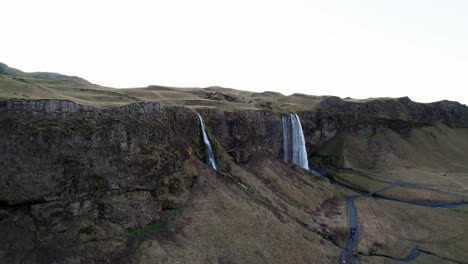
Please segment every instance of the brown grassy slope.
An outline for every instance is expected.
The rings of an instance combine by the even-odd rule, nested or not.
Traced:
[[[382,176],[413,182],[438,188],[468,194],[468,151],[468,128],[450,128],[444,125],[439,125],[413,129],[409,134],[399,134],[390,130],[370,137],[346,135],[344,142],[344,166],[366,171],[370,171]]]
[[[266,109],[276,111],[302,111],[315,109],[322,97],[310,96],[285,96],[281,94],[270,92],[258,93],[218,87],[198,88],[180,88],[156,86],[151,86],[143,88],[117,89],[86,83],[55,80],[26,76],[0,75],[0,99],[16,98],[35,99],[60,99],[73,101],[78,103],[102,107],[108,107],[121,105],[139,101],[151,101],[160,102],[164,105],[171,106],[182,106],[202,108],[218,108],[227,110],[240,109]]]
[[[360,228],[360,234],[358,250],[366,254],[371,253],[387,255],[396,258],[403,258],[409,255],[410,251],[415,247],[435,254],[440,257],[462,263],[466,263],[468,243],[468,215],[466,208],[454,209],[446,209],[430,208],[368,198],[361,198],[356,201],[356,205],[358,212],[358,220]]]
[[[220,87],[194,88],[181,88],[157,86],[150,86],[146,88],[118,89],[119,91],[127,95],[144,100],[155,100],[167,105],[174,105],[191,107],[218,108],[229,110],[238,109],[265,109],[284,112],[297,111],[310,111],[316,109],[323,97],[296,94],[289,96],[285,96],[279,93],[269,92],[256,93],[252,92]]]
[[[73,101],[77,103],[102,107],[115,106],[127,104],[138,101],[140,100],[121,93],[116,89],[91,84],[62,81],[28,77],[21,77],[21,78],[4,75],[0,75],[0,99],[16,98],[33,99],[57,99]]]
[[[301,171],[287,169],[286,165],[273,158],[260,155],[247,166],[257,166],[260,170],[252,171],[238,167],[230,163],[232,176],[242,181],[253,192],[247,191],[227,177],[215,172],[197,160],[193,160],[188,163],[188,169],[201,175],[190,194],[189,202],[181,208],[181,215],[174,228],[173,232],[144,241],[138,249],[138,256],[140,263],[220,263],[336,263],[340,249],[317,233],[316,229],[307,227],[315,215],[328,213],[330,218],[344,219],[343,212],[324,205],[324,201],[330,198],[340,200],[328,184],[320,181]],[[273,166],[272,170],[263,170],[265,166]]]
[[[116,89],[95,85],[79,77],[62,75],[57,73],[43,72],[27,73],[0,63],[0,99],[16,98],[39,99],[63,99],[85,104],[101,107],[109,107],[127,104],[137,101],[156,101],[168,106],[186,106],[192,108],[217,108],[226,110],[241,109],[260,109],[284,113],[323,110],[334,114],[338,116],[344,113],[351,113],[363,119],[384,118],[433,123],[441,120],[467,127],[468,121],[464,116],[468,111],[466,107],[456,102],[443,101],[427,104],[413,103],[408,97],[396,98],[371,98],[365,99],[341,98],[334,96],[317,96],[302,94],[294,94],[287,96],[280,93],[267,91],[259,93],[215,86],[204,88],[191,87],[187,88],[179,88],[153,85],[144,88]]]
[[[430,255],[430,254],[421,253],[416,259],[410,263],[417,264],[456,264],[456,262],[440,258],[440,257]],[[401,264],[402,262],[397,260],[393,260],[385,257],[373,256],[360,256],[358,260],[353,263],[362,264]]]
[[[433,108],[443,109],[445,114],[450,113],[446,116],[430,117],[431,122],[440,118],[447,118],[454,122],[460,122],[466,125],[467,120],[449,119],[454,117],[452,110],[467,113],[459,103],[445,101],[429,104],[416,104],[406,97],[402,98],[379,98],[357,99],[347,98],[343,99],[333,96],[315,96],[303,94],[294,94],[287,96],[280,93],[267,91],[259,93],[220,87],[216,86],[204,88],[179,88],[153,85],[145,88],[115,89],[92,84],[84,79],[78,77],[44,72],[28,73],[12,68],[0,62],[0,99],[11,98],[50,99],[65,99],[79,103],[102,107],[108,107],[125,104],[137,101],[158,101],[164,105],[179,106],[185,106],[193,108],[218,108],[227,110],[240,109],[260,109],[286,113],[306,111],[314,111],[320,108],[332,111],[354,113],[359,112],[364,118],[373,117],[390,118],[404,120],[412,120],[413,113],[420,117],[428,113],[421,114],[419,111],[437,113]]]
[[[411,185],[403,184],[382,192],[378,194],[393,199],[411,201],[426,201],[450,203],[468,202],[468,197],[458,196],[438,192],[427,188],[423,188]],[[370,192],[385,188],[396,181],[389,178],[382,178],[381,176],[374,174],[366,174],[362,172],[354,171],[340,171],[335,175],[335,179],[342,183],[366,192]]]

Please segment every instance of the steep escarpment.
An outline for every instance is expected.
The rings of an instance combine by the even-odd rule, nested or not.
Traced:
[[[198,124],[195,114],[187,109],[175,108],[162,108],[159,104],[151,103],[136,104],[110,110],[103,110],[64,101],[49,100],[37,101],[13,100],[0,104],[0,166],[1,170],[0,193],[2,228],[6,238],[2,244],[2,260],[12,264],[21,259],[41,263],[64,260],[70,255],[77,256],[83,250],[91,250],[83,259],[107,261],[126,248],[128,229],[140,228],[159,220],[161,212],[176,207],[184,198],[198,176],[185,170],[185,161],[198,153]],[[102,248],[92,246],[98,241],[103,244]]]
[[[392,144],[387,148],[382,148],[382,143],[373,144],[374,140],[379,138],[384,142],[386,137],[381,136],[392,132],[404,138],[421,129],[426,128],[446,127],[453,131],[461,131],[468,126],[468,107],[455,102],[444,101],[427,104],[413,102],[408,98],[389,99],[362,101],[347,101],[333,96],[322,100],[317,111],[299,113],[303,122],[303,126],[310,158],[315,167],[334,169],[332,168],[351,166],[345,159],[345,149],[348,157],[352,159],[357,158],[361,155],[374,155],[388,153],[397,148],[397,144]],[[368,168],[379,168],[371,165],[377,159],[373,156],[365,162]],[[353,143],[357,139],[362,139],[359,146]]]
[[[407,98],[370,101],[371,102],[350,102],[331,97],[323,100],[320,107],[316,111],[298,112],[303,128],[309,159],[316,168],[326,168],[331,169],[345,166],[344,150],[345,135],[356,137],[371,138],[386,132],[392,131],[400,135],[407,135],[416,129],[443,125],[455,129],[462,129],[468,126],[468,107],[454,102],[441,102],[430,104],[424,104],[413,102]],[[280,113],[267,110],[230,110],[200,109],[214,137],[237,162],[244,163],[248,160],[253,151],[264,150],[279,158],[281,157],[283,150],[282,139],[281,116],[288,113]]]
[[[405,121],[413,123],[426,124],[442,123],[459,127],[468,127],[468,107],[457,102],[447,101],[442,101],[431,103],[418,103],[413,101],[407,97],[397,98],[379,99],[364,101],[352,101],[344,100],[338,97],[328,97],[320,102],[320,108],[337,114],[341,113],[351,119],[365,121],[382,119],[399,120]]]
[[[5,237],[1,247],[0,260],[9,263],[27,262],[34,263],[72,263],[78,261],[89,263],[133,263],[139,261],[150,263],[162,258],[172,262],[185,261],[188,252],[199,262],[204,262],[206,258],[216,261],[272,261],[276,259],[300,261],[320,258],[319,263],[328,263],[339,254],[339,243],[344,243],[343,209],[321,208],[324,200],[332,200],[339,204],[339,194],[321,178],[310,179],[311,175],[296,168],[291,169],[276,158],[282,145],[275,139],[281,137],[279,115],[263,111],[226,111],[200,110],[208,120],[207,125],[223,173],[216,173],[202,163],[204,152],[198,119],[192,110],[182,107],[163,107],[158,103],[144,102],[106,109],[77,104],[70,101],[13,99],[0,102],[0,212],[1,230]],[[327,214],[330,209],[337,225],[323,226],[311,218],[311,211],[319,218]],[[286,249],[281,241],[287,241],[297,249],[289,254],[258,256],[259,252],[281,252]],[[221,243],[229,236],[244,253],[225,252],[232,244]],[[272,231],[271,236],[262,239],[277,239],[272,243],[253,247],[260,242],[258,238]],[[166,243],[172,239],[184,245],[177,250]],[[212,244],[225,245],[215,252],[209,250]],[[245,230],[242,238],[234,238],[240,230]],[[164,254],[155,253],[163,250]]]
[[[145,164],[144,157],[152,154],[155,142],[172,158],[157,157],[156,166],[164,168],[163,172],[169,175],[176,172],[176,163],[183,161],[196,130],[196,122],[186,125],[187,131],[175,126],[182,118],[184,123],[194,120],[186,117],[194,115],[190,111],[163,109],[157,104],[145,104],[132,105],[110,111],[103,111],[90,107],[78,105],[71,102],[50,100],[38,101],[19,101],[13,100],[5,103],[1,116],[2,128],[2,171],[5,175],[1,199],[4,203],[13,204],[28,202],[34,203],[86,196],[96,188],[107,187],[117,190],[128,189],[153,189],[158,178],[165,175],[155,175],[155,179],[127,177],[133,175],[140,175],[141,165]],[[34,174],[34,182],[28,181],[31,174]],[[74,186],[66,186],[68,182],[75,182]],[[60,182],[62,176],[69,177],[63,180],[63,186]],[[89,181],[82,181],[88,177]]]
[[[215,144],[218,144],[239,163],[246,163],[250,157],[252,152],[259,151],[264,151],[269,152],[274,156],[278,156],[280,152],[282,132],[280,124],[280,116],[272,112],[267,111],[255,110],[227,111],[206,109],[199,112],[205,116],[205,121],[210,130],[211,134],[215,140]]]
[[[170,106],[146,101],[108,108],[79,104],[72,101],[44,99],[39,100],[9,99],[0,102],[0,232],[6,236],[1,246],[0,260],[9,263],[72,263],[76,262],[105,263],[203,262],[240,263],[252,262],[269,263],[300,262],[335,263],[347,237],[344,191],[331,185],[325,180],[295,166],[281,162],[283,151],[281,117],[289,112],[279,106],[250,109]],[[451,157],[438,163],[440,171],[446,162],[455,161],[446,182],[463,181],[463,177],[451,172],[460,171],[465,157],[457,140],[465,143],[466,106],[448,102],[435,103],[428,106],[401,99],[382,102],[349,102],[323,98],[322,103],[316,110],[299,112],[311,167],[335,173],[343,167],[358,169],[389,169],[388,163],[421,168],[427,163],[417,157],[427,151],[444,153],[430,157],[433,164],[445,156]],[[205,153],[196,111],[203,116],[220,170],[216,172],[203,163]],[[240,103],[232,98],[219,95],[224,89],[216,89],[217,96],[226,103]],[[423,145],[412,155],[408,150]]]

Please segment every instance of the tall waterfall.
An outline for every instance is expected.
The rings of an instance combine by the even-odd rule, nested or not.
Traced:
[[[309,170],[307,155],[304,136],[300,120],[297,114],[290,114],[289,118],[287,116],[283,116],[282,120],[283,130],[283,147],[284,151],[283,155],[283,159],[287,162],[289,161],[289,137],[293,138],[292,139],[292,159],[293,163],[305,169]],[[290,134],[288,118],[290,121],[292,129]]]
[[[291,125],[290,118],[286,117],[288,116],[283,116],[282,118],[283,138],[283,158],[284,162],[289,162],[290,158],[289,157],[290,150],[289,149],[289,144],[291,131],[290,130]]]
[[[293,162],[299,166],[305,169],[309,170],[309,168],[306,149],[304,136],[300,120],[297,114],[291,114],[292,132],[293,146],[292,144],[293,152]]]
[[[206,159],[206,163],[212,167],[213,169],[218,170],[218,167],[216,163],[212,148],[210,141],[207,135],[205,126],[202,118],[200,114],[197,113],[198,117],[199,117],[201,129],[205,146],[207,158]]]

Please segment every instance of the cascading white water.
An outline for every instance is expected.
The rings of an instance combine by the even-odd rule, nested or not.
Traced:
[[[205,126],[202,118],[200,114],[197,113],[198,117],[199,117],[201,129],[202,131],[203,139],[206,149],[207,158],[206,163],[211,166],[211,167],[217,171],[218,169],[218,167],[215,160],[214,155],[211,144],[207,135]]]
[[[307,155],[304,136],[300,120],[297,114],[290,114],[291,121],[292,127],[292,153],[293,163],[305,169],[309,170]]]
[[[289,150],[290,130],[290,120],[287,115],[282,117],[283,138],[283,158],[284,162],[289,162]]]

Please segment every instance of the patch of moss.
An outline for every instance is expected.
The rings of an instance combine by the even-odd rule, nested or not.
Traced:
[[[141,236],[143,233],[143,229],[132,229],[130,232],[131,235],[134,236]]]
[[[165,220],[160,220],[147,226],[143,228],[139,228],[130,230],[130,234],[133,236],[137,236],[138,237],[143,235],[147,233],[157,233],[162,232],[163,228],[168,227],[170,228],[174,226],[175,222],[171,220],[169,220],[163,219]]]
[[[84,234],[87,235],[96,235],[97,233],[97,231],[95,227],[91,225],[80,229],[79,228],[78,235]]]

